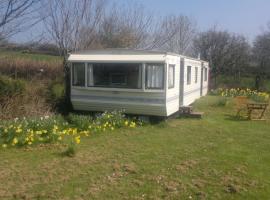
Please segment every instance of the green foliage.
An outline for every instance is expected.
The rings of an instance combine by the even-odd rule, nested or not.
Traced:
[[[64,97],[64,85],[63,81],[59,80],[55,80],[57,81],[52,81],[49,85],[49,100],[52,102],[56,104],[63,101]]]
[[[11,96],[17,94],[21,94],[25,89],[25,82],[22,80],[15,80],[10,78],[6,76],[0,76],[0,97],[7,96]]]
[[[222,107],[226,106],[228,101],[227,97],[221,97],[219,98],[218,99],[216,105],[216,106],[221,107]]]
[[[117,128],[125,127],[130,128],[134,128],[141,123],[137,123],[133,120],[126,118],[122,111],[114,111],[110,112],[105,112],[96,116],[94,119],[87,115],[79,115],[71,114],[64,119],[61,115],[51,116],[47,116],[39,118],[31,119],[15,119],[11,121],[5,121],[0,123],[0,142],[4,147],[11,146],[27,146],[35,144],[46,143],[59,143],[66,142],[74,144],[79,144],[81,140],[81,137],[88,137],[91,133],[95,133],[105,131],[113,131]]]
[[[62,151],[62,155],[65,156],[70,157],[74,157],[76,153],[76,147],[72,144],[71,143],[63,153]]]

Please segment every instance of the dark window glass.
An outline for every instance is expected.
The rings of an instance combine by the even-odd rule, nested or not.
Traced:
[[[88,73],[93,73],[93,77],[91,74],[88,74],[89,79],[93,78],[91,82],[90,80],[88,86],[100,87],[111,88],[131,88],[136,89],[141,88],[141,64],[135,63],[95,63],[90,65],[92,69],[88,70]]]
[[[187,66],[187,83],[188,85],[191,84],[191,66]]]

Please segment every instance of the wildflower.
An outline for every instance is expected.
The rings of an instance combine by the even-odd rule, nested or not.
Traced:
[[[3,148],[7,148],[7,144],[3,144],[2,146]]]
[[[137,125],[136,124],[135,122],[131,122],[130,125],[131,128],[133,128]]]
[[[59,135],[58,140],[61,141],[62,139],[61,135],[60,137]]]
[[[124,126],[128,126],[128,121],[126,120],[124,124],[126,125]]]
[[[42,133],[42,131],[36,131],[37,136],[38,135],[41,135]]]
[[[18,139],[15,137],[12,142],[12,144],[13,146],[17,144],[18,143]]]
[[[21,128],[17,128],[15,132],[17,133],[21,133],[22,131],[22,129]]]
[[[80,142],[80,136],[76,136],[74,139],[76,144],[79,144]]]

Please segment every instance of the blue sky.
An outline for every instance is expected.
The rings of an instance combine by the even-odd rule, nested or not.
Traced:
[[[126,3],[133,2],[145,5],[147,10],[149,10],[156,15],[179,14],[187,15],[196,21],[199,31],[203,31],[215,25],[220,29],[245,35],[251,42],[256,35],[261,33],[266,26],[267,22],[270,22],[270,0],[115,0],[113,1],[120,3]],[[22,33],[15,38],[14,39],[18,41],[26,41],[35,36],[36,30],[40,30],[40,26],[34,27],[29,32]]]

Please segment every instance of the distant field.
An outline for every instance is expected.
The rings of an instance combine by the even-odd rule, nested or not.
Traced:
[[[46,61],[50,62],[61,61],[61,57],[57,56],[48,55],[42,54],[29,53],[25,53],[22,51],[8,51],[0,49],[0,58],[15,58],[19,59],[20,58],[25,59],[29,59],[35,61]]]

